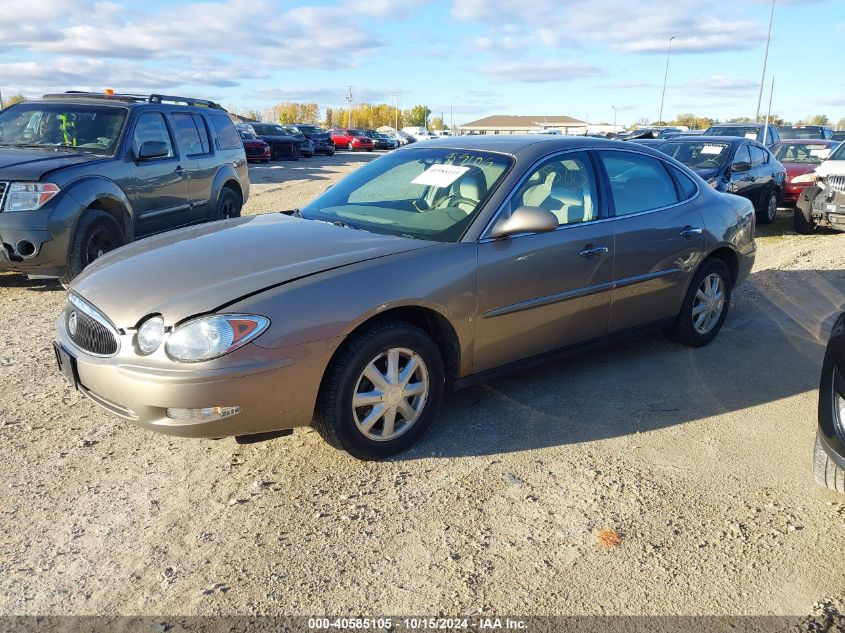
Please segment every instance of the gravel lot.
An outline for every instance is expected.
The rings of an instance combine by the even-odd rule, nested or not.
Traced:
[[[56,370],[51,345],[54,321],[66,294],[55,284],[0,273],[0,476],[5,485],[0,514],[0,614],[476,614],[817,614],[844,611],[845,499],[814,485],[810,461],[816,422],[816,390],[827,333],[845,293],[845,236],[831,233],[810,237],[793,235],[790,216],[784,212],[773,227],[760,229],[758,260],[749,282],[737,290],[724,330],[711,346],[691,351],[654,334],[449,395],[433,428],[414,450],[384,463],[361,463],[331,449],[307,428],[275,441],[240,447],[233,441],[178,440],[142,431],[110,416],[67,388]],[[342,154],[252,168],[253,190],[245,214],[297,207],[375,154]],[[617,546],[600,544],[597,532],[612,528],[624,538]]]

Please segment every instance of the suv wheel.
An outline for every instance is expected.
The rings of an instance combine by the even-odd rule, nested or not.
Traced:
[[[768,193],[763,199],[764,207],[763,205],[757,214],[757,221],[761,224],[770,224],[775,220],[777,212],[778,197],[776,188],[771,188]]]
[[[715,258],[705,261],[696,273],[690,285],[675,324],[670,332],[671,338],[690,347],[699,347],[707,344],[715,338],[723,324],[729,309],[732,287],[732,280],[730,272],[723,261]]]
[[[374,324],[344,343],[323,378],[314,419],[314,427],[328,443],[359,459],[369,460],[382,459],[407,449],[421,436],[432,422],[441,401],[444,385],[443,361],[436,346],[426,332],[405,322],[387,319]]]
[[[794,228],[797,233],[807,235],[813,233],[816,228],[816,224],[812,217],[812,212],[813,202],[820,190],[817,186],[811,186],[804,189],[800,195],[794,211]]]
[[[73,238],[69,246],[68,258],[65,273],[60,280],[62,284],[66,285],[88,265],[102,255],[123,245],[125,241],[121,227],[114,217],[102,210],[89,208],[83,212],[77,223]]]
[[[215,220],[222,220],[241,216],[242,201],[240,195],[230,187],[223,187],[219,196],[214,217]]]

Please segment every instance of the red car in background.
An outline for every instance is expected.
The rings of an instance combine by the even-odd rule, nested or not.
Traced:
[[[771,148],[772,153],[783,165],[786,171],[786,184],[781,204],[785,206],[794,206],[804,188],[813,184],[815,179],[814,173],[817,166],[840,144],[836,140],[803,139],[783,139]]]
[[[338,128],[329,130],[329,133],[336,149],[346,149],[350,151],[360,150],[373,151],[374,147],[373,140],[365,135],[363,130],[355,129],[346,129]]]
[[[259,162],[266,163],[272,158],[272,152],[270,146],[265,142],[247,130],[239,129],[238,132],[243,144],[248,162]]]

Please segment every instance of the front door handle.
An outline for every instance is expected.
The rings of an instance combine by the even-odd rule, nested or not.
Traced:
[[[588,259],[589,259],[595,256],[607,254],[609,251],[608,247],[604,246],[595,246],[591,244],[587,244],[584,249],[579,252],[579,255]]]
[[[680,236],[689,239],[696,235],[700,235],[704,232],[702,228],[694,227],[688,225],[681,231]]]

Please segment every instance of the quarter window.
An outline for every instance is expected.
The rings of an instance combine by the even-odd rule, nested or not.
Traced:
[[[662,161],[643,154],[624,152],[600,152],[606,170],[614,200],[616,216],[622,216],[665,207],[677,203],[678,199],[674,184]]]
[[[139,116],[133,134],[133,149],[137,157],[141,146],[144,142],[151,141],[159,141],[163,142],[167,145],[168,151],[167,157],[173,157],[174,153],[171,138],[166,124],[163,115],[156,112],[144,113]]]
[[[551,212],[557,217],[559,225],[574,224],[596,219],[598,215],[596,180],[589,157],[584,151],[561,155],[546,161],[534,170],[513,196],[510,203],[511,211],[520,206],[540,207]]]
[[[765,164],[767,161],[767,153],[762,148],[751,145],[750,148],[752,167],[756,167]]]
[[[241,140],[231,120],[225,115],[213,115],[208,118],[215,132],[218,149],[225,150],[242,148]]]
[[[687,200],[695,196],[698,188],[692,178],[676,167],[670,167],[671,170],[675,177],[680,189],[682,200]]]

